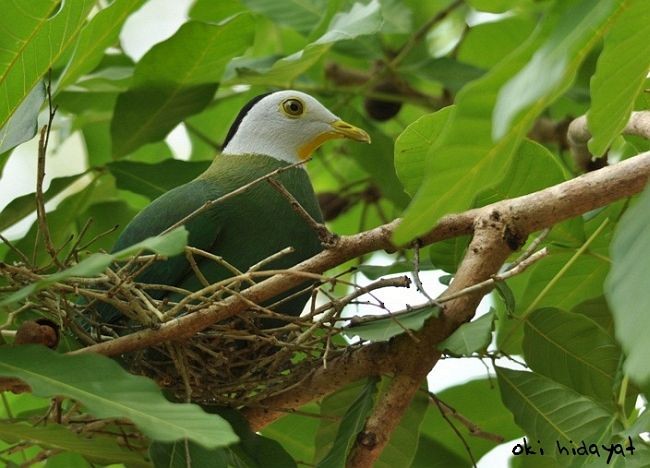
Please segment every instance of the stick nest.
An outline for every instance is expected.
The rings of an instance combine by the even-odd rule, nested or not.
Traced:
[[[121,356],[122,361],[131,372],[152,378],[175,398],[184,401],[190,400],[200,404],[236,407],[255,405],[258,401],[290,388],[309,376],[316,369],[350,349],[350,345],[339,334],[337,323],[341,309],[361,294],[361,290],[343,301],[334,299],[328,291],[337,280],[318,281],[312,278],[310,285],[300,293],[311,294],[311,312],[298,318],[281,314],[282,304],[265,308],[251,303],[249,308],[236,316],[214,325],[186,339],[166,343]],[[126,335],[196,311],[219,302],[252,284],[254,276],[269,276],[260,271],[235,272],[234,276],[217,284],[207,284],[199,291],[184,291],[168,286],[137,283],[137,276],[160,258],[152,255],[133,257],[124,262],[115,263],[101,275],[92,278],[70,277],[51,283],[14,305],[7,321],[0,329],[14,329],[25,313],[30,319],[36,314],[57,324],[63,338],[75,337],[76,341],[88,345]],[[45,272],[22,261],[11,264],[0,263],[0,280],[6,285],[1,288],[9,293],[49,277]],[[102,303],[107,303],[124,316],[119,319],[122,325],[102,322],[96,308]],[[320,288],[333,300],[316,308],[316,293]],[[186,255],[211,255],[192,248],[186,248]],[[170,292],[174,292],[175,301],[154,298],[166,296]],[[72,257],[67,267],[76,264]]]

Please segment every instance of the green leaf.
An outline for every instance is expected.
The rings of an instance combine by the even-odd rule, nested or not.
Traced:
[[[536,117],[569,83],[584,55],[603,32],[601,28],[589,36],[584,29],[606,22],[602,10],[613,11],[613,0],[595,3],[588,0],[582,0],[582,4],[598,5],[594,8],[598,14],[578,30],[579,39],[587,38],[584,45],[571,34],[568,46],[583,46],[572,59],[567,67],[562,66],[561,83],[535,102],[533,106],[521,106],[522,98],[518,95],[513,95],[512,86],[522,86],[522,78],[511,79],[519,70],[524,69],[517,77],[528,77],[534,83],[544,83],[553,79],[537,80],[540,74],[548,75],[549,70],[538,70],[535,64],[535,77],[530,78],[527,63],[537,64],[538,59],[529,60],[535,52],[541,37],[550,30],[552,39],[542,50],[542,56],[547,61],[546,54],[556,51],[554,42],[558,40],[562,46],[566,43],[556,37],[558,29],[565,34],[566,23],[576,22],[578,16],[574,10],[564,11],[568,5],[574,6],[574,2],[561,2],[553,4],[559,11],[553,10],[526,42],[483,77],[465,86],[457,96],[456,107],[436,144],[431,147],[427,156],[428,166],[424,182],[405,213],[403,221],[394,232],[393,241],[400,246],[429,230],[443,214],[467,209],[479,190],[489,187],[501,178],[520,142]],[[518,106],[515,118],[513,107],[509,107],[506,126],[502,107]],[[555,28],[557,15],[560,15],[560,29]],[[516,85],[504,86],[508,81]],[[498,141],[494,141],[493,135],[498,135]],[[499,124],[503,127],[494,132]]]
[[[207,449],[190,441],[180,441],[172,443],[154,442],[150,448],[150,455],[156,466],[185,468],[190,465],[195,468],[221,466],[229,466],[245,468],[291,468],[296,466],[295,462],[284,450],[279,443],[271,439],[259,435],[251,431],[248,423],[237,410],[221,408],[206,407],[207,412],[221,416],[232,426],[240,440],[238,444],[212,449]]]
[[[149,455],[155,467],[178,468],[186,468],[190,466],[194,468],[223,467],[229,466],[228,454],[226,450],[218,449],[209,449],[200,445],[192,443],[187,440],[182,440],[174,443],[165,443],[155,442],[150,445]]]
[[[61,2],[53,0],[36,0],[30,3],[28,8],[17,0],[3,1],[0,23],[0,30],[4,31],[0,40],[0,94],[3,98],[0,108],[0,128],[4,127],[48,70],[53,67],[57,60],[73,46],[88,14],[97,1],[81,0]]]
[[[451,335],[438,345],[438,349],[454,356],[469,356],[476,352],[484,351],[491,342],[493,325],[495,316],[494,308],[486,314],[473,321],[463,324],[456,330]]]
[[[386,341],[395,336],[405,332],[406,329],[415,331],[421,329],[425,322],[432,316],[437,317],[440,310],[436,307],[433,307],[411,312],[395,317],[389,316],[356,325],[351,325],[345,328],[344,335],[350,338],[357,336],[361,339],[375,342]]]
[[[279,2],[275,0],[243,0],[244,5],[252,11],[262,14],[270,19],[275,23],[294,29],[303,34],[307,34],[320,22],[321,16],[325,10],[327,2],[323,0],[290,0]]]
[[[112,262],[124,259],[136,254],[143,250],[150,250],[162,256],[172,256],[181,253],[187,243],[188,232],[183,225],[164,235],[150,237],[127,248],[112,254],[94,253],[70,268],[45,276],[41,279],[24,287],[0,300],[0,306],[5,306],[20,301],[41,290],[55,283],[63,281],[73,277],[89,277],[97,275],[104,271]]]
[[[287,452],[296,460],[303,460],[310,461],[314,459],[314,442],[320,421],[318,417],[319,409],[315,403],[311,403],[300,408],[300,412],[292,413],[286,415],[267,426],[260,433],[280,443]],[[312,414],[316,417],[309,417],[300,413]]]
[[[492,110],[500,88],[519,68],[525,64],[534,51],[540,33],[531,35],[524,44],[481,78],[466,85],[455,98],[456,105],[449,112],[447,121],[440,134],[425,156],[426,166],[422,183],[406,211],[402,222],[394,232],[393,241],[400,246],[428,231],[443,214],[457,212],[470,207],[478,193],[501,179],[516,149],[519,138],[523,137],[523,130],[494,144],[491,136],[492,122]],[[469,133],[473,138],[466,138]]]
[[[368,265],[362,264],[355,268],[365,275],[368,279],[375,280],[387,275],[410,272],[414,271],[414,265],[412,261],[404,260],[402,261],[397,261],[389,265],[382,266],[378,265]],[[419,271],[424,271],[435,270],[437,267],[429,262],[420,262],[419,267]]]
[[[219,25],[190,21],[186,23],[170,38],[152,47],[136,66],[132,84],[129,90],[118,97],[111,128],[113,155],[120,158],[145,144],[161,139],[185,118],[204,109],[211,100],[227,63],[234,57],[241,54],[253,41],[254,24],[250,15],[243,14]]]
[[[0,420],[0,439],[12,443],[17,443],[27,440],[47,448],[79,453],[92,462],[102,464],[125,463],[130,466],[145,467],[151,466],[139,453],[120,447],[114,438],[96,435],[91,438],[73,432],[64,427],[57,424],[51,424],[34,426],[21,422],[12,423]]]
[[[650,37],[650,10],[646,0],[626,0],[621,13],[604,39],[604,48],[598,59],[596,72],[591,81],[591,107],[587,113],[587,123],[592,136],[588,144],[590,152],[595,156],[602,156],[625,126],[630,116],[636,98],[642,89],[650,67],[650,54],[648,54],[648,37]]]
[[[474,66],[488,69],[494,66],[526,40],[533,31],[536,24],[533,17],[523,16],[506,17],[500,21],[490,22],[479,24],[470,28],[459,47],[458,59]]]
[[[0,212],[0,231],[1,231],[13,225],[25,217],[34,212],[36,208],[35,201],[35,193],[30,193],[14,199]],[[44,201],[47,202],[66,189],[70,187],[83,177],[84,174],[69,176],[53,179],[44,194]]]
[[[444,390],[435,395],[484,431],[500,436],[506,441],[521,436],[522,432],[515,424],[510,414],[503,405],[493,379],[484,378],[470,381]],[[430,404],[421,425],[421,437],[420,444],[426,443],[425,447],[435,444],[446,457],[456,457],[462,461],[447,465],[442,464],[436,460],[432,453],[428,453],[429,464],[419,464],[423,468],[434,466],[442,468],[449,466],[472,466],[467,452],[462,442],[446,420],[442,417],[436,404]],[[459,425],[455,424],[469,445],[476,460],[498,445],[498,441],[475,437],[471,437],[468,430]],[[427,455],[419,448],[417,459],[424,461]]]
[[[450,106],[433,113],[425,115],[408,126],[398,137],[395,142],[395,169],[398,177],[407,193],[413,197],[422,183],[426,166],[426,158],[429,149],[440,135],[454,107]]]
[[[358,433],[363,429],[367,417],[370,413],[374,405],[374,400],[377,388],[378,378],[369,378],[364,387],[342,417],[338,430],[331,449],[327,455],[315,465],[319,468],[337,468],[345,465],[348,453],[356,439]]]
[[[571,311],[571,312],[584,315],[592,320],[611,336],[614,336],[614,326],[612,314],[604,296],[599,296],[599,297],[587,300],[575,306]]]
[[[481,77],[485,72],[478,68],[448,57],[433,58],[427,57],[426,59],[400,67],[401,72],[408,75],[413,75],[424,80],[429,81],[437,82],[443,85],[446,90],[456,93],[468,83]]]
[[[155,164],[150,164],[126,160],[112,162],[107,165],[108,169],[115,177],[116,185],[119,189],[128,190],[145,196],[149,198],[154,199],[176,187],[192,180],[205,171],[210,164],[209,161],[192,162],[173,159],[167,159]]]
[[[128,418],[147,436],[157,441],[174,441],[187,438],[207,448],[219,447],[236,442],[237,438],[228,424],[218,416],[205,413],[197,405],[172,403],[166,400],[153,380],[130,374],[116,362],[106,357],[96,354],[62,355],[41,346],[25,345],[21,346],[0,348],[0,375],[21,379],[30,386],[34,395],[44,397],[63,396],[79,401],[97,418]]]
[[[509,314],[513,314],[515,310],[516,301],[512,289],[503,281],[495,281],[495,291],[502,300],[505,307],[506,312]]]
[[[354,3],[351,9],[347,12],[337,13],[333,18],[326,32],[315,41],[299,51],[278,61],[266,73],[250,73],[238,78],[236,82],[244,81],[253,84],[271,85],[281,87],[288,87],[294,80],[317,62],[328,52],[335,42],[354,39],[362,36],[375,34],[380,30],[382,21],[379,0],[371,0],[368,4]]]
[[[115,44],[119,38],[119,34],[124,23],[131,13],[142,6],[145,0],[116,0],[95,15],[80,33],[77,45],[60,78],[57,85],[58,90],[63,89],[75,82],[78,78],[94,69],[101,61],[107,48]]]
[[[535,311],[528,316],[524,328],[523,350],[526,361],[534,371],[567,386],[581,394],[595,399],[606,405],[615,405],[615,381],[621,353],[613,339],[594,322],[585,316],[552,308],[543,308]]]
[[[45,98],[45,84],[41,80],[28,94],[15,112],[0,130],[0,154],[5,153],[20,144],[31,139],[37,132],[39,112]]]
[[[626,354],[625,370],[636,383],[642,386],[650,385],[650,367],[647,360],[650,355],[650,341],[647,334],[650,329],[650,316],[647,312],[650,307],[650,290],[647,283],[647,266],[650,262],[650,225],[646,217],[650,210],[650,188],[646,188],[640,196],[635,205],[627,210],[618,224],[611,247],[612,268],[605,284],[605,292],[613,314],[617,339]]]
[[[518,371],[496,367],[497,376],[503,402],[513,415],[516,422],[533,440],[539,440],[542,447],[548,447],[550,452],[556,441],[564,446],[570,447],[575,446],[582,440],[597,444],[609,441],[612,434],[619,430],[620,425],[617,421],[615,414],[610,413],[597,403],[558,383],[532,372]]]
[[[529,63],[500,90],[493,112],[494,123],[492,134],[495,140],[501,139],[519,122],[530,121],[570,86],[585,56],[603,34],[612,15],[621,7],[623,0],[603,0],[596,2],[589,0],[567,0],[557,3],[557,8],[548,15],[561,15],[549,37],[542,46],[534,55]]]

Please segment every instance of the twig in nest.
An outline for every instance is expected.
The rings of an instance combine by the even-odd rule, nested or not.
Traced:
[[[329,249],[335,247],[338,240],[338,236],[330,231],[325,225],[316,221],[302,206],[295,198],[282,184],[282,183],[273,178],[269,178],[267,181],[275,190],[287,200],[294,211],[316,232],[323,247]]]
[[[28,257],[21,251],[10,242],[10,241],[0,234],[0,240],[12,251],[21,259],[26,266],[30,266],[32,264],[31,263]]]
[[[38,148],[37,174],[35,198],[36,198],[36,209],[39,228],[44,241],[45,247],[53,261],[60,269],[64,267],[57,257],[57,253],[53,245],[46,217],[45,206],[43,192],[43,183],[45,175],[45,161],[52,124],[57,108],[52,106],[51,91],[51,69],[46,90],[48,98],[49,113],[48,116],[48,123],[41,129]]]

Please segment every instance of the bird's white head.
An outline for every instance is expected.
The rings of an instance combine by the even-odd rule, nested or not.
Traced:
[[[222,154],[261,154],[293,163],[307,159],[320,145],[329,140],[337,138],[345,138],[370,143],[370,137],[365,131],[343,121],[310,95],[295,90],[285,90],[262,95],[253,99],[243,107],[229,131],[224,143]]]

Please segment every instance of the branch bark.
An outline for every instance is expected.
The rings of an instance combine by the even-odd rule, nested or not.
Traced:
[[[496,223],[490,217],[490,213],[498,213],[505,240],[523,236],[639,192],[644,188],[650,175],[650,151],[622,162],[581,176],[558,185],[527,195],[443,218],[435,228],[421,239],[424,245],[455,235],[466,234],[473,228],[475,219],[481,219],[488,223]],[[254,430],[258,430],[287,412],[366,376],[380,374],[398,374],[401,366],[410,361],[420,359],[411,339],[402,335],[388,342],[368,345],[350,354],[328,361],[328,367],[317,369],[306,379],[289,390],[262,401],[259,407],[246,409],[245,414]],[[421,340],[429,355],[437,344],[446,338],[461,324],[473,316],[474,309],[464,309],[457,305],[449,304],[438,318],[431,319],[416,336],[427,335],[429,339]],[[379,232],[385,230],[388,237],[398,221],[352,237],[366,240],[371,237],[379,246],[375,249],[386,248],[386,244]],[[474,253],[469,260],[464,261],[464,270],[470,267],[470,261],[477,262],[476,278],[485,276],[490,270],[497,270],[494,265],[483,267]],[[458,276],[446,294],[451,294],[462,285]],[[477,297],[463,296],[463,300],[477,303]],[[351,237],[343,237],[340,245],[348,245]],[[311,264],[324,255],[320,255],[302,263]],[[480,297],[488,291],[483,290],[477,293]],[[503,252],[497,250],[498,257],[503,257]],[[465,302],[467,308],[472,304]],[[432,357],[429,363],[436,361]]]
[[[446,216],[427,234],[420,238],[421,244],[426,245],[449,238],[472,233],[474,222],[484,214],[496,211],[515,221],[507,234],[511,239],[519,231],[525,235],[639,192],[645,186],[650,170],[650,151],[622,162],[581,176],[553,187],[514,199],[501,201],[484,207]],[[247,308],[249,301],[261,303],[299,284],[303,280],[300,275],[278,274],[218,303],[210,305],[189,315],[173,319],[157,328],[142,331],[74,351],[73,353],[95,352],[106,355],[116,355],[141,349],[167,341],[185,339],[215,323],[233,316]],[[392,233],[401,220],[397,219],[389,223],[355,235],[341,237],[336,246],[300,263],[290,270],[298,272],[321,273],[354,258],[378,250],[392,251],[396,248],[391,241]]]
[[[587,123],[587,117],[584,115],[573,120],[568,127],[567,138],[570,145],[574,160],[579,167],[585,171],[589,170],[593,155],[589,152],[588,143],[592,136]],[[637,111],[632,113],[628,122],[621,133],[627,135],[634,135],[650,139],[650,111]]]

